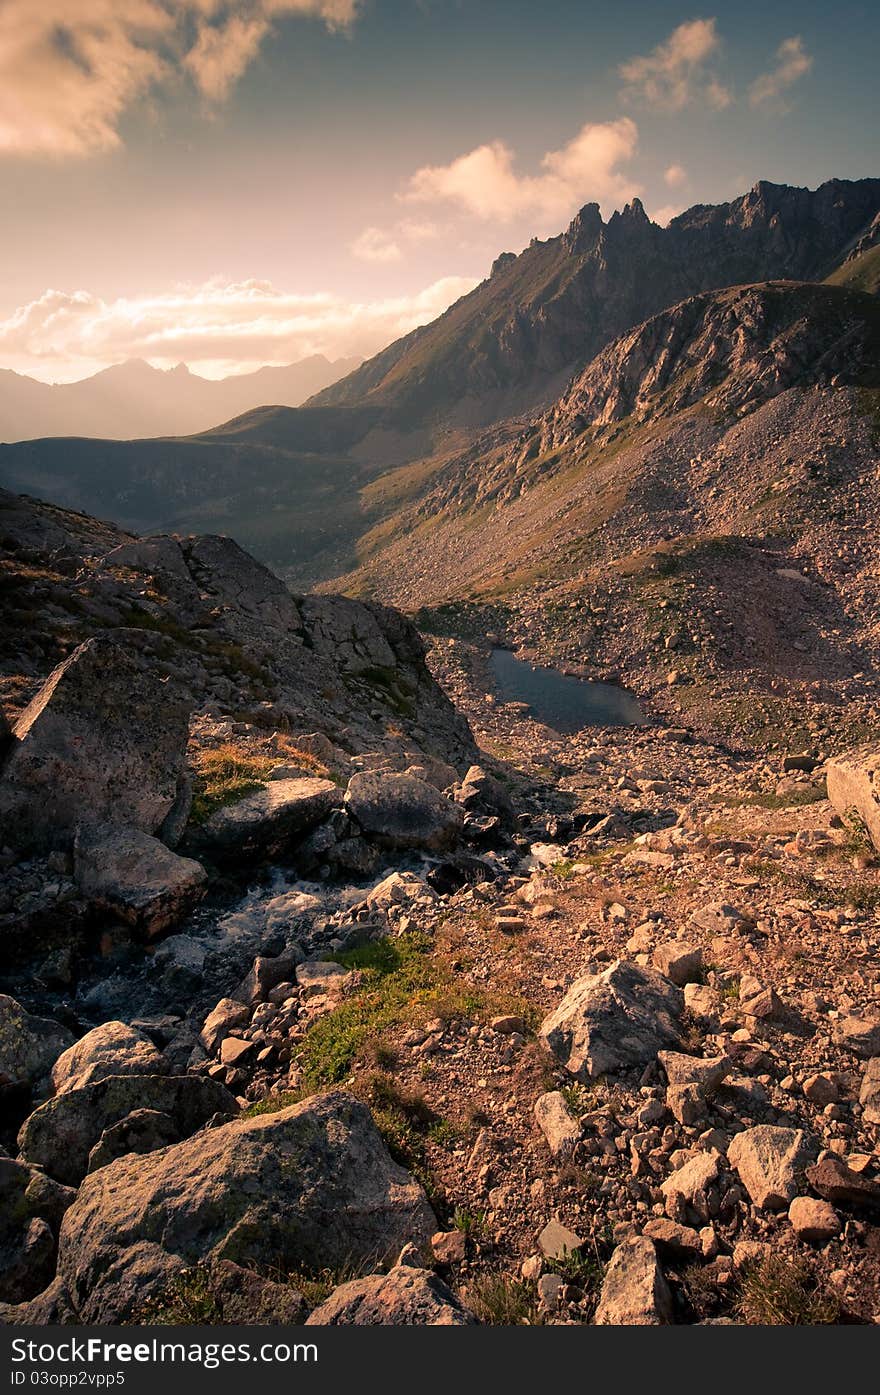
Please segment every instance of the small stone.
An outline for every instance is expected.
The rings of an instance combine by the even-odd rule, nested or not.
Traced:
[[[728,1147],[728,1159],[736,1169],[754,1204],[761,1210],[780,1210],[786,1208],[796,1194],[805,1168],[816,1152],[815,1144],[804,1131],[767,1125],[760,1125],[736,1134]]]
[[[672,1295],[658,1261],[655,1247],[649,1236],[632,1236],[617,1246],[606,1270],[599,1302],[594,1318],[595,1325],[662,1325],[672,1321]]]
[[[871,1124],[880,1124],[880,1056],[868,1060],[860,1087],[859,1100],[862,1107],[864,1122]]]
[[[685,984],[699,982],[703,968],[703,958],[702,949],[682,942],[675,941],[662,943],[653,952],[652,965],[679,987],[684,987]]]
[[[222,1065],[234,1067],[246,1059],[254,1050],[254,1042],[228,1035],[221,1044],[220,1051],[220,1060]]]
[[[544,1094],[537,1099],[534,1106],[535,1116],[553,1157],[561,1157],[570,1154],[580,1137],[580,1126],[571,1113],[561,1091],[552,1091]]]
[[[552,1273],[542,1274],[538,1280],[537,1287],[539,1302],[544,1311],[554,1311],[559,1307],[565,1282],[558,1274]]]
[[[803,1083],[803,1095],[813,1103],[823,1107],[837,1102],[839,1094],[837,1087],[832,1077],[828,1073],[810,1075]]]
[[[538,1238],[538,1245],[544,1257],[550,1260],[562,1259],[579,1251],[585,1242],[582,1238],[562,1224],[557,1218],[553,1218],[545,1225]]]
[[[436,1232],[431,1239],[431,1245],[434,1258],[438,1263],[445,1264],[459,1263],[464,1260],[466,1249],[466,1238],[462,1231],[455,1229],[447,1232]]]

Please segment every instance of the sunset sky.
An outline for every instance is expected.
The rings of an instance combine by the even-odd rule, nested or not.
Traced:
[[[827,178],[876,176],[876,83],[880,13],[877,4],[743,1],[702,10],[664,2],[528,0],[0,0],[0,366],[49,380],[72,379],[136,355],[166,368],[181,360],[208,376],[292,361],[309,353],[366,354],[434,315],[486,274],[495,254],[560,231],[584,202],[598,200],[606,216],[637,193],[659,222],[693,203],[727,200],[761,179],[814,186]]]

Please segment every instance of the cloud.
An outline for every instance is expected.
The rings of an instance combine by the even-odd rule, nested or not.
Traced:
[[[679,204],[669,204],[652,211],[651,216],[651,220],[663,228],[675,217],[683,211],[683,206]]]
[[[731,92],[708,69],[708,64],[720,53],[721,43],[714,18],[690,20],[678,26],[667,39],[646,55],[633,58],[620,66],[619,72],[625,83],[624,96],[643,101],[654,108],[677,111],[700,99],[718,110],[728,106],[732,100]]]
[[[127,110],[152,89],[187,73],[201,95],[210,102],[222,101],[255,56],[276,20],[295,15],[320,19],[331,31],[348,27],[354,20],[361,0],[5,0],[0,7],[0,154],[84,156],[120,146],[119,122]]]
[[[444,166],[425,166],[415,172],[399,198],[412,203],[450,203],[481,219],[507,222],[526,214],[554,224],[572,215],[584,202],[591,201],[621,203],[639,192],[639,187],[618,168],[635,154],[638,137],[637,125],[626,116],[615,121],[584,125],[575,137],[562,148],[543,155],[540,174],[527,175],[516,172],[513,152],[502,140],[482,145]]]
[[[801,36],[794,36],[783,41],[776,52],[777,65],[773,70],[759,76],[749,87],[749,98],[751,105],[755,107],[777,101],[785,90],[810,71],[813,65],[813,57],[806,52]]]
[[[476,284],[474,278],[446,277],[413,294],[356,303],[328,293],[306,295],[279,290],[266,280],[230,282],[215,278],[199,286],[184,285],[158,294],[107,301],[87,291],[49,290],[0,322],[0,365],[45,379],[78,377],[125,359],[139,357],[166,368],[183,361],[209,375],[246,371],[268,363],[285,364],[317,352],[332,357],[372,354],[396,338],[433,319]]]
[[[664,182],[671,188],[679,187],[686,183],[688,178],[686,170],[679,164],[673,163],[664,170]]]
[[[377,263],[389,263],[401,261],[403,255],[400,246],[391,235],[374,226],[368,226],[351,244],[352,253],[361,260]]]

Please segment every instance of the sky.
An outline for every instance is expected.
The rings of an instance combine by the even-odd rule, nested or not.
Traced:
[[[134,356],[216,377],[310,355],[367,355],[440,312],[485,276],[496,254],[560,232],[585,202],[598,201],[606,217],[636,195],[659,223],[692,204],[730,200],[761,179],[814,187],[825,179],[875,176],[880,6],[803,0],[689,6],[658,0],[79,0],[0,0],[0,366],[49,381],[69,381]]]

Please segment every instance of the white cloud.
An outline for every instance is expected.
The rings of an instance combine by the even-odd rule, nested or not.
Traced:
[[[635,57],[620,66],[619,72],[626,85],[624,95],[642,101],[655,108],[676,111],[700,99],[718,110],[728,106],[732,100],[732,94],[707,67],[718,54],[721,46],[714,18],[692,20],[679,25],[668,38],[648,54]]]
[[[673,188],[679,187],[686,183],[688,178],[687,173],[683,166],[679,164],[673,163],[664,170],[664,180],[668,187]]]
[[[425,166],[415,172],[400,198],[413,203],[452,203],[477,218],[505,222],[528,214],[553,225],[571,216],[583,203],[592,200],[617,204],[638,194],[640,188],[618,167],[631,159],[637,147],[638,129],[629,117],[605,123],[586,124],[563,148],[543,155],[540,174],[519,174],[514,167],[514,153],[500,140],[480,146],[444,166]]]
[[[277,19],[293,15],[315,17],[332,30],[348,27],[354,20],[361,0],[4,0],[0,8],[0,154],[82,156],[119,146],[119,122],[124,113],[152,88],[186,71],[203,97],[210,101],[221,101],[252,60]]]
[[[87,291],[48,291],[0,322],[0,365],[48,380],[80,376],[128,358],[139,357],[166,368],[183,361],[209,375],[245,371],[268,363],[285,364],[317,352],[331,357],[372,354],[396,338],[433,319],[477,283],[472,278],[446,277],[413,294],[356,303],[328,293],[306,295],[282,291],[265,281],[226,282],[217,277],[199,286],[183,286],[157,294],[106,301]]]
[[[351,244],[351,252],[361,260],[377,263],[389,263],[401,261],[403,255],[400,246],[393,236],[374,226],[368,226]]]
[[[749,87],[749,99],[752,106],[759,106],[777,101],[791,85],[810,71],[813,65],[813,57],[806,52],[801,36],[794,36],[783,41],[776,52],[776,67],[771,71],[760,75]]]

